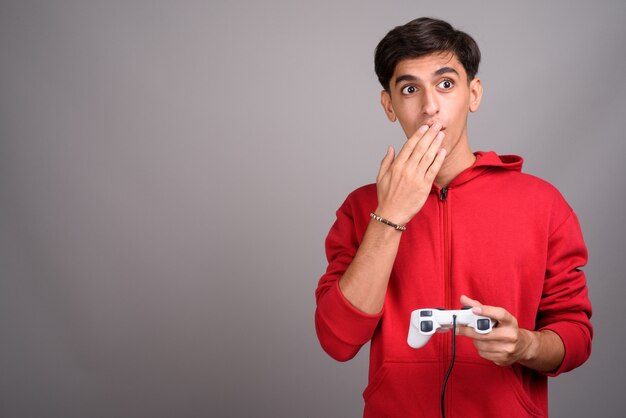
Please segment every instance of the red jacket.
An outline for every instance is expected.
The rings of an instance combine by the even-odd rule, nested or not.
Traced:
[[[584,273],[580,269],[587,262],[587,253],[576,215],[553,186],[535,177],[521,173],[522,159],[516,156],[498,156],[494,153],[477,152],[476,164],[459,174],[444,191],[434,187],[423,208],[408,224],[402,236],[390,279],[382,312],[377,315],[368,315],[354,308],[344,297],[338,287],[338,281],[354,257],[377,203],[376,184],[365,186],[352,192],[337,212],[337,219],[327,237],[326,248],[329,265],[316,290],[317,307],[315,317],[317,335],[324,350],[336,360],[345,361],[354,357],[364,343],[371,341],[369,383],[363,394],[365,402],[364,417],[440,417],[440,392],[445,372],[450,360],[451,332],[435,334],[423,348],[413,350],[407,343],[410,314],[415,309],[430,307],[459,309],[459,295],[464,294],[487,305],[503,307],[516,317],[520,327],[532,330],[549,329],[560,335],[565,347],[565,357],[560,367],[552,373],[543,374],[519,365],[501,367],[481,358],[469,338],[458,337],[455,365],[446,390],[446,413],[448,417],[543,417],[548,415],[547,378],[576,368],[590,356],[593,330],[590,322],[591,310]]]

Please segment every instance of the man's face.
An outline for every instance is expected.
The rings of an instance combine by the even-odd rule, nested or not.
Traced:
[[[408,139],[422,125],[431,125],[438,121],[442,124],[445,135],[443,146],[449,154],[454,153],[459,144],[467,147],[467,114],[478,109],[482,92],[480,81],[476,76],[468,85],[467,75],[463,66],[452,53],[437,53],[418,58],[402,60],[397,65],[390,81],[390,92],[382,91],[381,102],[389,119],[393,121],[398,120]]]

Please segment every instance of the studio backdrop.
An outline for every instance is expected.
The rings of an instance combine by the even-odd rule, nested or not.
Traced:
[[[348,363],[336,363],[321,350],[314,330],[314,291],[326,265],[323,240],[344,197],[356,187],[373,182],[387,145],[401,146],[405,137],[398,125],[389,124],[379,104],[380,89],[373,71],[373,49],[389,29],[423,15],[445,19],[476,38],[483,56],[479,73],[485,90],[480,110],[469,118],[469,138],[474,149],[524,156],[524,170],[556,185],[579,216],[591,258],[585,269],[594,309],[595,340],[592,356],[583,367],[550,381],[550,410],[554,417],[626,416],[623,399],[626,281],[622,272],[625,257],[626,99],[626,3],[619,1],[572,2],[358,1],[156,1],[2,0],[0,10],[0,416],[10,418],[53,417],[359,417],[363,409],[362,392],[367,383],[368,346]]]

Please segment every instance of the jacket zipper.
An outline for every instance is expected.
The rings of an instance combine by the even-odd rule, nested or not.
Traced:
[[[449,191],[447,187],[441,188],[440,199],[442,201],[443,217],[443,236],[444,254],[443,252],[444,260],[444,305],[445,309],[452,309],[451,304],[451,288],[450,243],[450,237],[448,211],[447,199]]]
[[[443,254],[444,284],[443,288],[444,296],[444,309],[452,309],[451,304],[451,273],[450,250],[450,239],[449,222],[448,205],[447,201],[449,189],[445,187],[440,190],[440,200],[442,203],[443,225]],[[442,368],[441,379],[443,379],[443,372],[445,372],[451,353],[448,352],[451,341],[450,332],[447,332],[443,340],[442,353]],[[449,390],[446,398],[446,410],[449,411]]]

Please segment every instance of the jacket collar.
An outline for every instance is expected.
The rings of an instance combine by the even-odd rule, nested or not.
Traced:
[[[523,163],[522,157],[515,155],[498,155],[492,151],[486,152],[482,151],[478,151],[473,154],[478,158],[470,169],[480,167],[496,167],[508,170],[521,172]]]
[[[492,151],[478,151],[473,154],[477,157],[474,164],[463,171],[452,180],[448,186],[449,187],[456,187],[477,177],[492,169],[497,169],[521,172],[523,163],[523,159],[521,157],[514,155],[499,155]],[[435,185],[433,185],[433,190],[439,192],[439,188]]]

